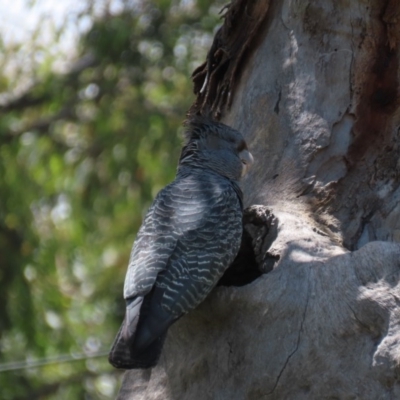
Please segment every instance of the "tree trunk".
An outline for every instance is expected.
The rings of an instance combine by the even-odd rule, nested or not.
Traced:
[[[400,399],[400,245],[400,146],[399,59],[400,37],[400,1],[364,0],[255,1],[235,0],[226,12],[224,25],[217,34],[206,63],[194,72],[197,100],[191,111],[209,113],[244,133],[255,160],[254,168],[243,183],[246,206],[257,204],[267,206],[274,217],[264,219],[270,233],[261,235],[259,226],[253,232],[258,267],[264,274],[249,284],[239,287],[218,287],[200,307],[176,323],[170,330],[160,365],[152,370],[126,372],[118,399],[238,399]],[[254,213],[263,213],[261,206]]]

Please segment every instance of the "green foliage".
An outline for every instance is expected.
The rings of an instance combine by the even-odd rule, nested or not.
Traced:
[[[216,12],[222,5],[208,0],[178,1],[170,0],[154,1],[144,0],[118,14],[105,13],[101,18],[92,17],[92,28],[79,40],[77,63],[66,73],[54,73],[54,59],[47,54],[42,64],[33,66],[35,82],[25,94],[0,106],[0,363],[94,352],[108,350],[123,316],[122,287],[131,246],[143,215],[156,193],[174,177],[181,144],[181,124],[192,101],[190,73],[204,59],[219,17]],[[1,399],[103,399],[114,397],[120,374],[109,366],[105,357],[84,360],[0,373]],[[15,91],[16,83],[0,69],[0,95]],[[18,47],[6,48],[0,44],[8,59],[18,59]],[[79,17],[92,16],[89,11]]]

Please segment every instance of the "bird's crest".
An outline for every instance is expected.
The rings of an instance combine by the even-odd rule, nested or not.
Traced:
[[[207,137],[209,135],[218,135],[220,129],[228,128],[223,124],[204,116],[198,115],[192,115],[184,121],[184,125],[185,129],[184,133],[184,137],[187,143],[190,141]]]

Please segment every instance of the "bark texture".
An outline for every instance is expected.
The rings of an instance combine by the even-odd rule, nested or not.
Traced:
[[[210,113],[244,133],[257,163],[243,184],[246,206],[260,204],[250,209],[258,223],[250,219],[247,229],[252,237],[254,256],[249,257],[263,275],[241,287],[218,287],[201,306],[174,325],[170,330],[160,365],[153,370],[131,371],[125,374],[119,399],[238,399],[372,399],[400,399],[400,391],[400,127],[399,76],[400,24],[400,3],[396,0],[323,0],[303,1],[279,0],[248,2],[236,0],[226,14],[224,27],[217,34],[206,63],[196,71],[194,78],[198,98],[190,112]]]

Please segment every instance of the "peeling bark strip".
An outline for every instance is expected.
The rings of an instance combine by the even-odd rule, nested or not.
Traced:
[[[337,183],[336,190],[326,195],[332,195],[329,209],[339,221],[347,221],[341,226],[344,246],[351,250],[358,248],[370,240],[382,239],[386,240],[393,236],[393,226],[387,228],[390,220],[397,220],[393,216],[386,221],[390,212],[397,207],[395,192],[400,191],[400,167],[399,161],[400,132],[398,128],[400,123],[400,89],[399,72],[400,50],[400,2],[396,0],[388,0],[384,2],[376,0],[370,2],[364,18],[358,22],[362,32],[359,42],[354,38],[356,44],[351,74],[351,112],[354,112],[354,125],[352,129],[352,141],[344,157],[347,171]]]
[[[364,77],[364,83],[360,92],[360,97],[357,101],[358,105],[356,112],[358,117],[354,129],[355,139],[350,147],[346,160],[352,166],[363,158],[368,151],[376,152],[376,146],[371,146],[371,143],[391,142],[393,134],[388,116],[396,113],[400,102],[399,93],[398,68],[399,64],[397,48],[400,42],[400,23],[400,3],[396,0],[389,0],[387,4],[383,6],[382,11],[383,16],[381,26],[377,26],[375,32],[376,36],[373,41],[373,45],[369,44],[370,61],[371,65],[363,65],[364,68],[355,72]]]
[[[222,112],[225,107],[229,109],[240,72],[254,47],[254,41],[265,22],[271,0],[234,0],[220,12],[227,10],[223,17],[225,21],[216,34],[205,63],[200,66],[193,72],[192,77],[194,84],[194,92],[198,97],[188,113],[212,114],[215,119],[220,119]]]
[[[385,23],[387,27],[388,44],[391,50],[394,50],[400,42],[400,8],[398,0],[389,0],[384,14],[382,18]]]
[[[359,161],[369,152],[376,153],[376,147],[370,143],[389,142],[393,136],[393,132],[390,126],[390,120],[388,117],[396,112],[399,104],[398,89],[399,85],[398,80],[398,61],[397,54],[390,49],[389,45],[384,45],[385,37],[382,36],[381,45],[377,46],[376,51],[376,55],[369,73],[365,73],[365,84],[361,93],[361,97],[356,111],[358,118],[355,124],[354,129],[355,138],[349,149],[346,161],[352,166]]]

